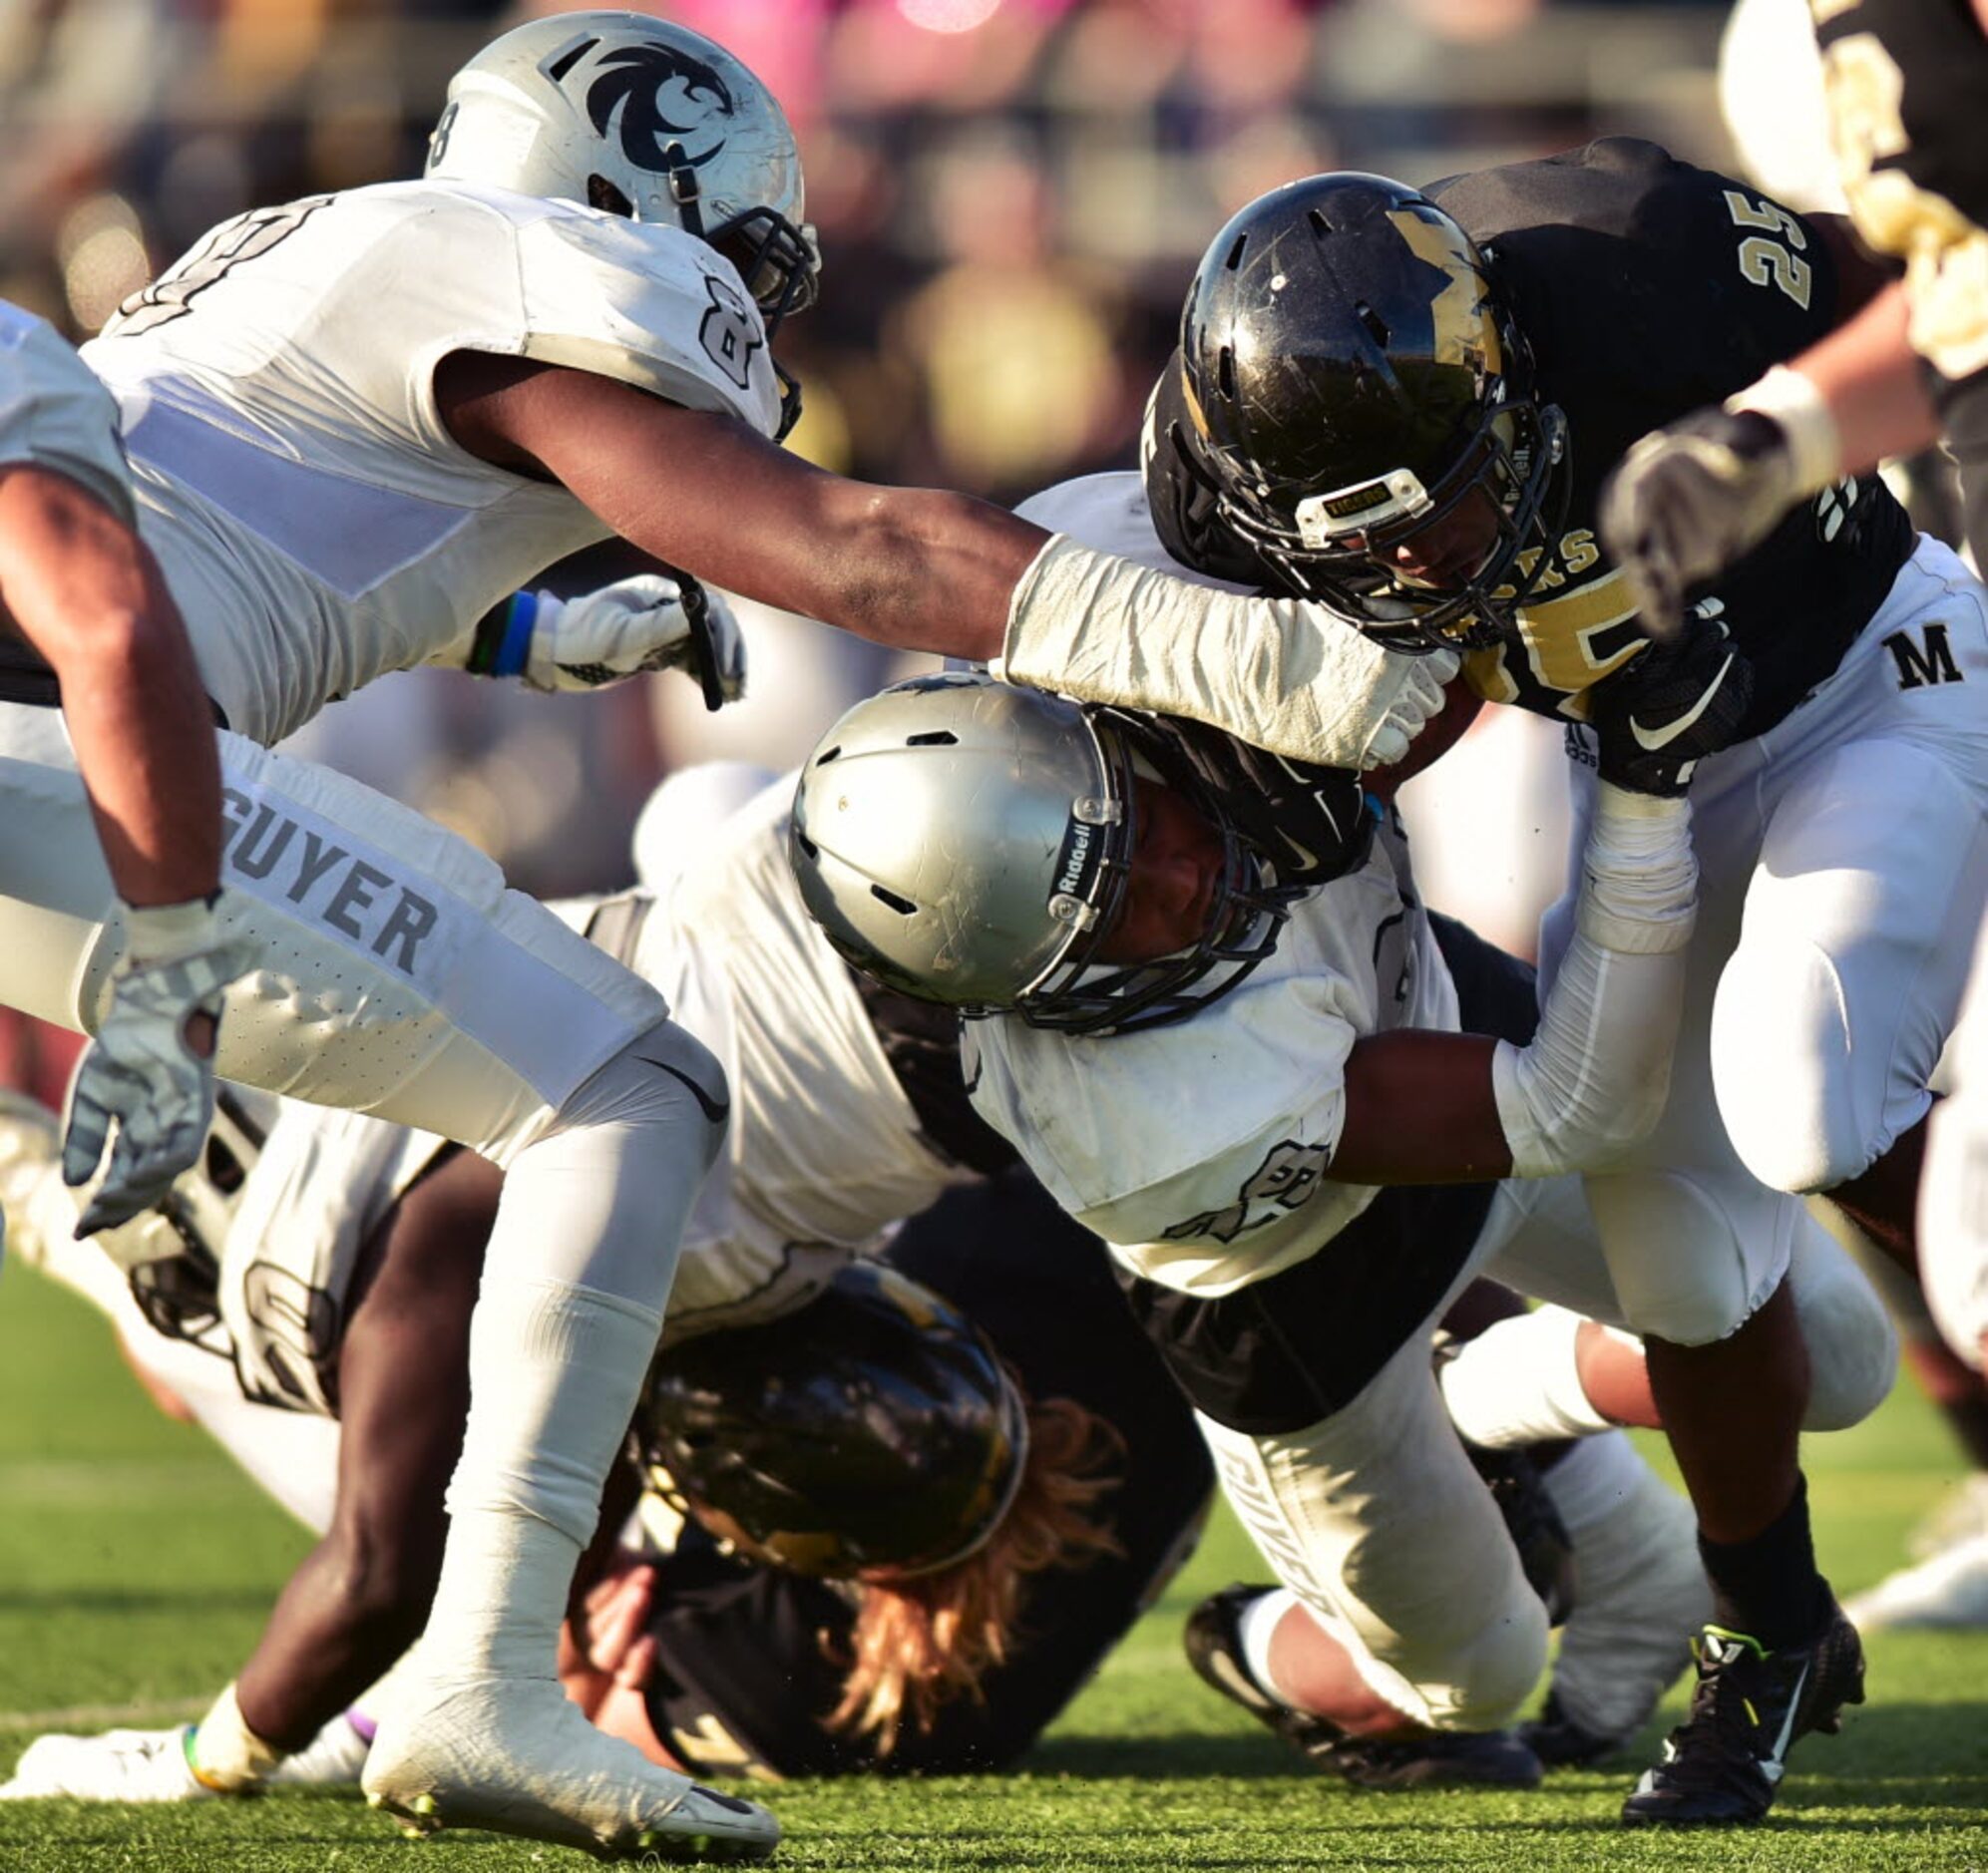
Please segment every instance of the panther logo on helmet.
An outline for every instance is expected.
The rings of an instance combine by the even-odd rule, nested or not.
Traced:
[[[700,170],[723,152],[727,133],[711,121],[734,119],[737,107],[731,92],[716,69],[677,47],[652,42],[620,47],[602,55],[599,72],[587,88],[586,107],[595,130],[605,138],[619,109],[617,132],[622,153],[635,167],[659,174],[679,165]],[[700,150],[691,150],[688,139],[715,134],[715,140]]]

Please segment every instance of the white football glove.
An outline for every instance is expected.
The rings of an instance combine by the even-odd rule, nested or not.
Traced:
[[[194,1776],[186,1751],[190,1725],[155,1731],[119,1729],[98,1735],[47,1734],[36,1739],[19,1759],[13,1779],[0,1787],[0,1800],[63,1798],[132,1802],[174,1802],[213,1798],[214,1793]]]
[[[189,1022],[199,1012],[218,1018],[224,987],[254,965],[254,941],[224,929],[225,894],[213,900],[151,908],[125,907],[127,947],[113,978],[110,1006],[71,1083],[62,1164],[64,1182],[74,1188],[90,1182],[111,1148],[103,1179],[75,1228],[78,1239],[125,1222],[162,1199],[177,1176],[198,1161],[213,1112],[213,1066],[189,1043]]]
[[[1604,484],[1598,519],[1604,546],[1621,569],[1645,633],[1661,642],[1675,641],[1682,632],[1690,589],[1716,577],[1761,544],[1797,502],[1818,492],[1841,475],[1841,443],[1833,417],[1815,384],[1797,372],[1779,366],[1720,408],[1701,410],[1638,440]]]
[[[1456,674],[1459,659],[1447,649],[1414,656],[1388,649],[1327,608],[1314,603],[1221,590],[1085,548],[1065,535],[1051,538],[1013,590],[1002,655],[990,664],[996,677],[1091,701],[1176,715],[1223,729],[1252,746],[1326,767],[1363,771],[1401,760],[1416,734],[1444,705],[1444,685]]]
[[[470,667],[480,673],[519,676],[530,687],[549,693],[593,690],[647,672],[678,668],[697,677],[712,709],[744,695],[747,658],[742,633],[725,599],[708,593],[695,579],[643,573],[565,599],[545,591],[521,591],[502,615],[502,633],[493,644],[484,632]]]

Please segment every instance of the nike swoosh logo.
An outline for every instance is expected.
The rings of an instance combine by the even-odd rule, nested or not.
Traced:
[[[729,1101],[714,1100],[711,1095],[684,1072],[664,1062],[644,1056],[635,1056],[641,1063],[650,1065],[682,1083],[692,1094],[709,1123],[715,1126],[724,1124],[729,1117]]]
[[[1693,709],[1661,730],[1648,732],[1631,714],[1630,725],[1635,742],[1646,752],[1658,752],[1696,724],[1715,699],[1734,660],[1734,655],[1730,652],[1717,677],[1706,689]]]
[[[1778,1780],[1781,1767],[1791,1739],[1791,1731],[1796,1718],[1801,1694],[1812,1667],[1812,1660],[1803,1664],[1802,1669],[1789,1699],[1788,1710],[1781,1732],[1772,1749],[1767,1763],[1761,1764],[1765,1770],[1771,1762],[1770,1779]]]

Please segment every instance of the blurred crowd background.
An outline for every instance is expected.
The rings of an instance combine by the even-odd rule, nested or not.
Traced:
[[[946,484],[1009,502],[1070,474],[1132,465],[1142,400],[1167,352],[1192,265],[1225,216],[1266,187],[1321,168],[1366,168],[1416,182],[1628,131],[1731,168],[1714,77],[1728,6],[1672,0],[687,0],[647,9],[718,37],[761,73],[795,120],[825,260],[821,305],[784,329],[778,349],[806,386],[807,413],[792,445],[825,465],[884,482]],[[249,206],[416,173],[450,72],[493,34],[535,11],[464,0],[0,0],[0,293],[46,313],[80,339],[213,223]],[[801,621],[749,610],[753,697],[708,719],[690,683],[657,677],[595,698],[549,699],[425,671],[387,680],[314,724],[306,749],[439,816],[499,857],[524,888],[558,895],[625,883],[628,828],[652,784],[665,771],[713,754],[789,764],[840,707],[890,673],[870,649]],[[1429,895],[1519,950],[1562,865],[1557,742],[1550,728],[1502,711],[1444,765],[1441,791],[1412,817]],[[1435,836],[1470,806],[1463,851]],[[1766,81],[1780,59],[1773,49],[1746,65]]]

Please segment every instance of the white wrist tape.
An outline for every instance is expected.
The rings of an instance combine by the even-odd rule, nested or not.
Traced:
[[[1002,654],[990,665],[997,677],[1096,702],[1161,711],[1212,724],[1271,751],[1334,767],[1358,769],[1394,762],[1442,702],[1442,688],[1457,667],[1451,652],[1414,657],[1387,650],[1320,606],[1217,589],[1096,552],[1058,535],[1050,540],[1014,588]]]
[[[1818,385],[1801,373],[1779,363],[1753,384],[1728,399],[1724,407],[1733,415],[1750,411],[1764,415],[1777,423],[1787,437],[1793,485],[1788,492],[1793,499],[1814,494],[1842,477],[1842,441],[1836,421]]]
[[[1585,1317],[1559,1307],[1547,1306],[1497,1322],[1467,1342],[1439,1370],[1439,1382],[1453,1425],[1469,1441],[1493,1450],[1518,1447],[1552,1439],[1589,1436],[1611,1428],[1611,1422],[1596,1411],[1579,1380],[1576,1342]]]
[[[219,1793],[239,1793],[256,1786],[283,1761],[287,1753],[259,1737],[246,1725],[238,1706],[233,1682],[220,1693],[194,1733],[189,1750],[189,1768],[202,1786]]]
[[[1542,1176],[1601,1167],[1649,1133],[1664,1109],[1684,987],[1686,952],[1695,917],[1695,872],[1686,802],[1632,795],[1603,783],[1587,848],[1574,936],[1541,1012],[1538,1032],[1523,1050],[1501,1041],[1492,1056],[1493,1090],[1516,1176]]]
[[[122,917],[126,933],[125,956],[130,967],[142,967],[212,949],[220,939],[217,897],[214,903],[199,898],[173,905],[141,907],[124,904]]]

